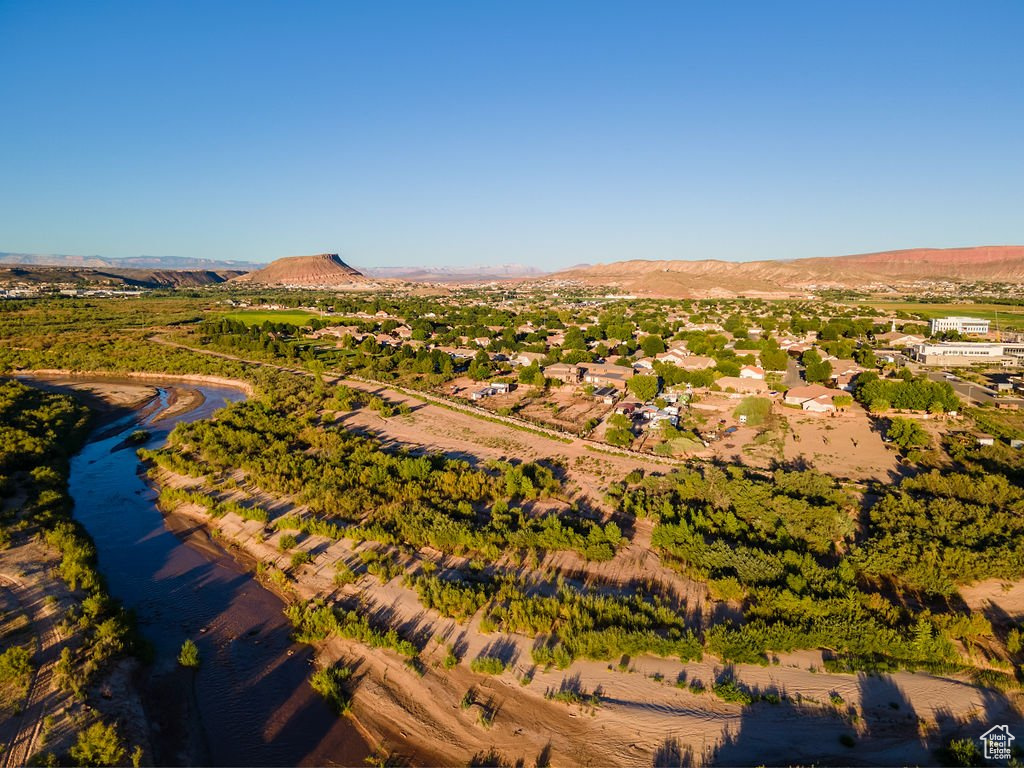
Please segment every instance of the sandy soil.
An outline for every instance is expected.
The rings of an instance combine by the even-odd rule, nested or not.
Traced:
[[[27,541],[0,552],[0,588],[4,591],[6,600],[18,605],[31,622],[31,629],[36,638],[36,649],[33,660],[36,669],[23,711],[0,721],[0,737],[4,746],[2,761],[3,767],[23,765],[39,750],[45,737],[48,747],[63,744],[67,747],[76,729],[71,722],[71,714],[81,712],[82,707],[67,693],[56,688],[53,677],[54,666],[62,648],[73,640],[60,634],[58,624],[61,617],[75,602],[65,584],[50,573],[60,560],[55,553],[36,541]],[[53,724],[43,737],[43,723],[47,716],[53,717]]]
[[[1012,583],[994,579],[989,579],[960,589],[960,593],[965,602],[972,610],[981,612],[990,617],[993,623],[1024,622],[1024,581]]]
[[[886,446],[865,410],[860,405],[854,405],[846,412],[835,416],[811,413],[785,408],[780,411],[788,421],[790,429],[785,439],[784,456],[786,461],[792,463],[804,463],[822,472],[839,478],[857,481],[868,480],[891,482],[900,476],[901,472],[897,453]]]
[[[637,468],[650,472],[666,472],[672,467],[652,457],[611,453],[597,453],[589,443],[578,441],[567,443],[538,434],[521,431],[468,414],[420,401],[384,387],[371,388],[394,402],[405,402],[412,410],[412,414],[384,419],[376,412],[364,409],[338,414],[338,420],[348,428],[375,436],[387,447],[440,452],[475,464],[492,459],[523,460],[561,459],[565,462],[567,484],[574,498],[595,509],[607,509],[603,496],[609,480],[621,477]],[[355,382],[360,388],[369,389],[367,385]]]
[[[32,384],[46,389],[63,391],[70,390],[79,395],[91,407],[104,411],[138,408],[157,396],[157,389],[152,386],[115,380],[87,379],[49,374],[36,373],[31,376],[23,376],[30,379]]]
[[[203,374],[185,374],[134,372],[77,371],[68,369],[36,369],[32,371],[18,372],[17,377],[49,379],[67,377],[74,381],[86,381],[90,383],[125,383],[124,380],[155,381],[175,380],[188,383],[230,387],[244,392],[250,397],[256,394],[253,386],[247,381]],[[185,346],[169,342],[157,341],[166,345],[197,351]],[[232,359],[241,359],[228,355],[214,355]]]
[[[202,405],[205,400],[204,395],[199,390],[184,386],[176,386],[170,389],[167,407],[159,413],[159,419],[165,419],[186,413]]]
[[[204,401],[203,392],[188,384],[192,382],[228,385],[251,392],[244,383],[228,380],[207,381],[207,377],[165,376],[154,376],[145,378],[176,380],[182,382],[162,387],[167,393],[166,404],[162,405],[157,401],[158,391],[157,386],[135,383],[131,379],[142,378],[144,374],[126,374],[108,377],[36,371],[30,374],[19,375],[33,385],[47,390],[72,394],[80,398],[86,405],[110,419],[128,410],[137,410],[142,415],[165,419],[186,413],[202,405]]]

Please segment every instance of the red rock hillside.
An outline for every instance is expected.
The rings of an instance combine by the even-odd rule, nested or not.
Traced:
[[[336,254],[319,254],[321,255],[287,257],[276,260],[261,269],[235,278],[233,282],[273,286],[335,287],[347,287],[365,284],[369,282],[361,273],[349,266]]]

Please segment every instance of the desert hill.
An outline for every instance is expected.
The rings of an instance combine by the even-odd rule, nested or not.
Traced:
[[[249,283],[261,285],[320,287],[348,287],[369,285],[367,278],[361,273],[348,265],[336,254],[320,254],[311,256],[296,256],[277,259],[261,269],[236,277],[233,283]]]
[[[913,249],[834,257],[736,262],[713,260],[689,261],[676,260],[666,261],[635,260],[573,268],[549,275],[549,279],[578,281],[586,284],[612,286],[637,294],[668,296],[728,296],[743,293],[748,295],[793,293],[825,288],[873,289],[904,289],[922,281],[1024,283],[1024,246],[983,246],[973,248]]]
[[[222,283],[243,273],[236,270],[217,271],[209,270],[106,269],[87,267],[36,266],[32,265],[10,266],[0,265],[0,285],[18,285],[63,284],[89,286],[129,287],[153,289],[164,288],[197,287]]]

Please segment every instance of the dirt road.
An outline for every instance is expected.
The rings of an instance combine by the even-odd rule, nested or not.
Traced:
[[[57,608],[45,600],[45,591],[41,584],[27,585],[19,578],[10,574],[0,574],[0,584],[11,591],[30,619],[39,641],[39,647],[33,661],[36,669],[30,684],[25,706],[18,718],[17,731],[5,746],[2,758],[2,768],[27,765],[30,759],[35,753],[44,719],[54,708],[55,700],[54,669],[60,653],[61,638],[56,629]]]

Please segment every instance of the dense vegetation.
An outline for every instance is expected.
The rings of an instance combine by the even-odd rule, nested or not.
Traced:
[[[860,572],[874,579],[886,579],[929,594],[952,595],[958,585],[992,577],[1015,580],[1024,577],[1024,490],[1004,477],[988,474],[948,473],[932,472],[903,480],[900,486],[884,496],[870,511],[872,536],[857,552],[854,559]]]
[[[960,402],[954,391],[948,382],[937,382],[923,377],[915,378],[910,375],[894,379],[881,379],[874,372],[865,372],[857,376],[854,385],[854,396],[856,400],[874,411],[886,411],[889,407],[902,410],[927,411],[938,413],[956,411],[960,409]]]
[[[996,562],[1021,555],[1019,525],[1008,510],[985,526],[985,512],[1016,504],[1014,492],[1003,480],[979,486],[976,478],[945,481],[938,475],[905,482],[873,508],[870,538],[858,542],[853,500],[829,478],[813,472],[779,472],[769,475],[735,468],[680,471],[615,489],[622,510],[658,520],[652,543],[689,575],[708,582],[713,595],[742,602],[744,622],[714,624],[704,632],[705,647],[721,659],[743,662],[765,661],[769,652],[821,647],[833,651],[836,664],[848,667],[888,665],[929,666],[954,664],[959,658],[952,641],[992,634],[985,619],[949,610],[940,612],[910,609],[906,601],[893,600],[875,586],[884,582],[903,590],[948,593],[954,580],[969,580],[994,572]],[[947,523],[938,522],[935,513],[957,507],[963,514]],[[912,502],[921,521],[908,528],[915,519],[906,506],[916,493],[928,500]],[[986,511],[978,502],[988,493],[996,493]],[[973,555],[976,567],[958,572]]]
[[[70,518],[71,502],[67,489],[68,461],[85,434],[89,419],[88,411],[70,397],[43,392],[11,380],[0,382],[0,531],[5,546],[15,546],[37,534],[61,556],[55,573],[73,591],[76,603],[65,610],[59,627],[62,635],[72,638],[63,648],[53,673],[56,684],[83,700],[88,689],[112,660],[132,648],[133,632],[125,612],[105,593],[102,578],[96,568],[96,552],[88,535]],[[107,727],[99,723],[82,732],[71,756],[85,766],[94,755],[124,754],[102,751],[110,746]],[[11,647],[0,654],[0,677],[13,682],[26,681],[28,657],[23,648]]]
[[[220,412],[216,420],[177,425],[164,449],[142,455],[171,471],[202,475],[241,468],[251,483],[270,493],[292,495],[309,509],[306,515],[277,520],[277,526],[339,538],[413,548],[431,547],[445,553],[493,558],[508,550],[574,550],[590,559],[610,559],[619,543],[621,534],[613,524],[605,526],[554,512],[530,513],[531,501],[559,497],[562,490],[553,470],[544,464],[493,462],[478,470],[465,461],[432,454],[416,456],[406,452],[384,450],[377,441],[348,432],[333,423],[333,410],[352,405],[351,390],[334,386],[319,396],[309,391],[303,400],[283,405],[254,401],[236,404]]]
[[[4,505],[2,528],[8,540],[40,532],[47,543],[61,555],[57,573],[81,598],[79,604],[64,615],[63,622],[69,629],[77,631],[82,642],[75,647],[64,647],[57,671],[57,680],[80,696],[107,661],[125,650],[130,642],[129,626],[123,613],[105,594],[101,577],[96,569],[95,550],[87,535],[70,517],[71,502],[67,492],[68,459],[83,437],[88,421],[88,412],[69,397],[46,393],[13,381],[2,381],[0,385],[0,488],[6,493],[20,492],[25,498],[17,506]]]

